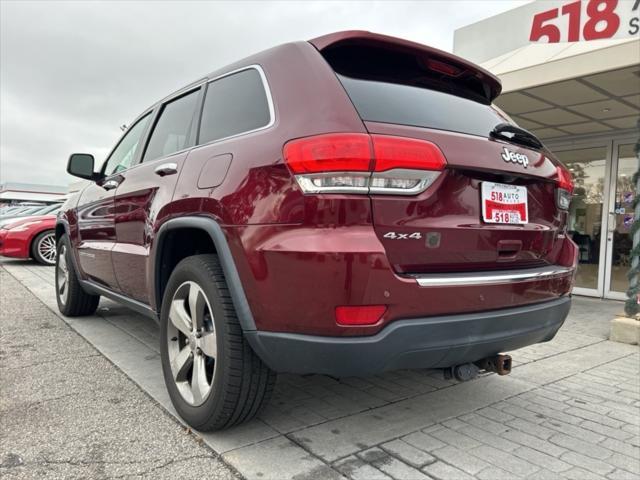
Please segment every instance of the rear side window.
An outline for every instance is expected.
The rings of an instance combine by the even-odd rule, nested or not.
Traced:
[[[423,127],[487,137],[497,124],[508,122],[508,118],[502,117],[493,107],[465,98],[440,91],[403,84],[354,78],[337,75],[357,110],[362,120]]]
[[[214,81],[208,85],[204,103],[199,136],[199,143],[202,144],[248,132],[267,126],[271,120],[271,116],[268,99],[260,73],[254,68],[250,68]]]
[[[189,147],[189,138],[194,122],[199,90],[190,93],[168,103],[163,107],[148,144],[143,161],[147,161],[166,156]]]

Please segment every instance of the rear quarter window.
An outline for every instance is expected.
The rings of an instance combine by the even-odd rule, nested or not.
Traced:
[[[347,77],[343,75],[338,75],[339,79],[362,119],[368,121],[407,125],[457,132],[473,135],[487,137],[496,125],[505,122],[513,123],[508,117],[500,115],[492,106],[479,103],[469,99],[435,90],[397,83]]]
[[[198,143],[202,144],[256,130],[267,126],[271,121],[271,113],[266,90],[260,72],[255,68],[249,68],[210,82],[207,88],[203,109]]]

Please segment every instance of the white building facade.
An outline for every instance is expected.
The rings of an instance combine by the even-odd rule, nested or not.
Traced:
[[[52,185],[48,185],[24,183],[14,183],[8,182],[0,184],[0,205],[13,204],[24,202],[51,203],[63,202],[66,197],[68,190],[66,187]]]

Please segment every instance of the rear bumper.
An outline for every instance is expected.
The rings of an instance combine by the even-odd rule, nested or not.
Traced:
[[[498,353],[509,351],[552,339],[567,317],[572,299],[568,296],[554,300],[527,306],[483,312],[394,321],[375,335],[355,337],[334,337],[257,331],[244,333],[253,348],[266,364],[275,371],[302,374],[312,373],[332,375],[338,377],[371,375],[382,371],[409,368],[441,368],[479,360]]]
[[[392,324],[405,320],[471,314],[539,304],[565,296],[571,292],[578,250],[570,239],[558,237],[547,267],[519,268],[506,262],[502,270],[438,273],[412,275],[398,273],[390,262],[384,247],[371,225],[350,225],[344,228],[289,225],[255,225],[227,228],[225,234],[230,240],[229,245],[254,323],[252,330],[329,337],[370,337],[376,335]],[[380,321],[372,325],[341,325],[336,322],[335,313],[336,306],[386,305],[387,309]],[[424,247],[424,256],[437,256],[438,252]]]

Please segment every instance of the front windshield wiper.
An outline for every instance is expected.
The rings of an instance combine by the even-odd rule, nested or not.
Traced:
[[[524,146],[531,147],[537,149],[542,149],[544,144],[532,133],[524,129],[508,123],[500,123],[494,127],[490,134],[491,137],[498,138]]]

